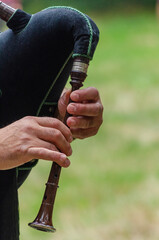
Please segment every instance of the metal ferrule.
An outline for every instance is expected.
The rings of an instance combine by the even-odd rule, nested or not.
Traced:
[[[15,9],[9,6],[1,1],[0,2],[0,18],[5,21],[7,22],[13,14],[15,11]]]
[[[1,1],[0,0],[0,5],[2,5],[5,11],[5,9],[7,9],[16,10],[10,6],[6,4]]]
[[[78,72],[87,73],[88,68],[88,64],[82,62],[76,61],[74,61],[72,69],[72,72]]]

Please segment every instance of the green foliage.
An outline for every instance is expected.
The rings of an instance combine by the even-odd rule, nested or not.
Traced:
[[[139,0],[141,1],[135,0],[133,1],[131,0],[87,0],[79,1],[81,0],[35,0],[33,1],[23,0],[24,7],[26,10],[31,9],[34,11],[40,10],[48,6],[56,5],[71,6],[77,8],[81,10],[89,11],[90,10],[103,10],[115,8],[119,9],[120,8],[126,8],[129,6],[134,6],[150,7],[154,7],[156,2],[156,0]]]

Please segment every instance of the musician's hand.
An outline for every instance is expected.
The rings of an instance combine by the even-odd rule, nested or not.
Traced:
[[[37,158],[42,159],[48,160],[56,162],[63,167],[69,167],[70,162],[65,155],[69,156],[72,154],[72,150],[70,144],[72,140],[72,135],[68,127],[67,127],[60,121],[58,119],[46,117],[26,117],[11,124],[6,127],[0,129],[0,169],[9,169],[23,164]]]
[[[70,95],[70,91],[66,91],[62,97],[60,98],[58,106],[60,115],[63,117],[65,113],[66,109],[66,105],[69,113],[73,115],[73,116],[68,118],[67,123],[68,127],[69,126],[73,136],[75,138],[83,139],[94,135],[97,134],[98,130],[102,123],[103,119],[102,117],[103,113],[103,106],[100,99],[99,93],[97,89],[92,87],[89,87],[89,88],[77,90],[71,93],[71,95]],[[74,103],[71,103],[67,106],[68,103],[69,95]]]

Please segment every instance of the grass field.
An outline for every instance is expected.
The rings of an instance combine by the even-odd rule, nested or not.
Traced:
[[[69,169],[63,169],[57,196],[53,218],[57,232],[53,234],[42,233],[27,227],[27,223],[35,218],[40,205],[50,167],[50,163],[42,161],[32,172],[28,179],[20,190],[20,206],[21,240],[49,240],[53,239],[60,240],[159,240],[159,121],[159,27],[154,13],[142,11],[133,14],[115,13],[91,15],[99,26],[101,33],[100,43],[89,69],[89,76],[85,86],[94,86],[99,89],[104,106],[104,123],[98,135],[92,138],[83,141],[77,140],[72,144],[73,148],[72,163]]]

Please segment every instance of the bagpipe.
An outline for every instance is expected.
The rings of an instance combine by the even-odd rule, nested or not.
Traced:
[[[95,23],[85,14],[71,7],[50,7],[32,15],[25,12],[19,9],[17,11],[0,1],[0,18],[7,22],[8,29],[0,34],[0,87],[1,91],[0,106],[0,128],[27,115],[38,116],[54,116],[58,100],[68,79],[71,74],[71,79],[72,91],[79,89],[83,85],[82,82],[86,79],[89,62],[93,57],[99,38],[99,31]],[[54,202],[58,185],[61,167],[54,162],[52,166],[43,199],[41,207],[35,221],[29,224],[30,226],[40,230],[54,232],[55,230],[52,223],[52,215]],[[66,112],[65,123],[69,116]]]

